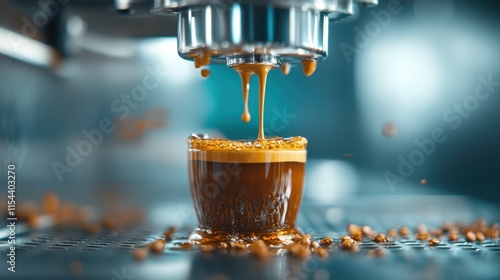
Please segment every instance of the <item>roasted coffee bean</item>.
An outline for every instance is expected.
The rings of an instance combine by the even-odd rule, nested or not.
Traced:
[[[440,244],[441,243],[439,239],[435,238],[431,238],[428,242],[428,245],[431,246],[435,246]]]
[[[149,245],[151,251],[156,254],[162,254],[164,253],[165,245],[165,241],[162,239],[157,239]]]
[[[382,243],[389,242],[389,238],[388,238],[383,234],[381,233],[379,234],[372,240],[378,243]]]
[[[326,238],[321,239],[319,244],[322,246],[328,247],[332,245],[333,243],[333,238],[329,237],[324,237]]]

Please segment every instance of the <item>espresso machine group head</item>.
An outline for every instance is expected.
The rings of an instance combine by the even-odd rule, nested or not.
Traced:
[[[175,15],[178,19],[178,54],[183,58],[191,60],[201,56],[210,56],[212,63],[226,64],[231,67],[244,63],[259,63],[279,67],[284,63],[298,63],[304,60],[310,60],[321,61],[327,57],[328,49],[328,43],[329,21],[336,21],[347,17],[353,14],[355,2],[359,2],[364,6],[375,6],[379,0],[155,0],[154,7],[151,12],[156,15]]]

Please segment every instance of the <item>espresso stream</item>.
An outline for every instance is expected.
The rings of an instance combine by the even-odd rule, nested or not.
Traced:
[[[242,83],[243,93],[244,106],[245,110],[242,117],[244,121],[250,121],[250,115],[248,112],[248,95],[250,78],[253,73],[257,75],[259,80],[259,130],[257,139],[262,140],[265,138],[264,133],[264,112],[265,92],[266,86],[267,76],[269,72],[272,68],[272,66],[263,64],[241,64],[233,67],[240,75]]]
[[[259,80],[259,130],[257,139],[261,140],[265,139],[264,128],[264,114],[265,92],[268,72],[274,67],[266,64],[241,64],[233,67],[239,74],[241,78],[244,107],[244,111],[242,115],[242,120],[245,122],[249,122],[251,118],[248,108],[248,99],[250,84],[250,79],[253,74],[256,74]],[[314,60],[308,60],[304,59],[302,62],[302,68],[305,75],[309,76],[313,74],[316,68],[317,62]],[[288,63],[285,63],[282,68],[282,72],[284,75],[288,75],[290,71],[290,67]]]
[[[264,114],[265,92],[268,72],[274,67],[267,64],[250,63],[246,64],[240,64],[233,67],[240,75],[242,86],[242,92],[244,108],[241,118],[243,122],[249,122],[251,119],[248,106],[248,101],[250,85],[250,79],[253,74],[256,74],[259,80],[259,129],[257,139],[261,140],[265,139],[264,126]],[[206,50],[201,53],[193,57],[195,68],[207,66],[210,65],[211,57],[214,51]],[[317,65],[317,61],[312,59],[302,59],[302,69],[305,76],[310,76],[315,72]],[[281,70],[284,75],[288,75],[290,71],[291,67],[289,63],[283,63]],[[207,69],[201,69],[201,77],[207,78],[211,72]]]

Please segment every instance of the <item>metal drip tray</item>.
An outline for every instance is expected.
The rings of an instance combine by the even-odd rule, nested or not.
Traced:
[[[54,228],[17,235],[16,260],[16,273],[8,272],[5,265],[0,273],[1,279],[223,279],[368,279],[419,279],[495,279],[499,276],[500,241],[487,239],[481,242],[468,242],[462,238],[451,243],[444,235],[439,245],[431,246],[412,235],[383,243],[377,243],[367,239],[359,242],[359,252],[344,251],[336,245],[340,236],[346,235],[346,226],[349,221],[362,225],[369,225],[376,231],[386,233],[388,229],[405,225],[412,229],[427,220],[429,229],[447,220],[446,213],[453,217],[449,220],[460,219],[466,220],[479,215],[484,216],[491,221],[495,221],[496,206],[475,203],[460,197],[442,198],[436,197],[404,198],[381,199],[367,198],[335,206],[304,204],[298,222],[299,226],[316,240],[326,237],[333,237],[335,244],[328,249],[330,256],[326,261],[315,257],[301,259],[280,251],[264,260],[240,251],[226,250],[203,252],[196,248],[182,250],[179,245],[185,241],[191,228],[184,227],[174,235],[172,241],[167,242],[164,253],[159,255],[151,254],[141,262],[134,260],[132,253],[134,249],[142,247],[162,236],[162,232],[159,228],[145,226],[115,231],[103,231],[97,235],[73,229],[62,230]],[[437,207],[439,215],[430,217],[426,211],[416,212],[414,208],[425,209],[424,201]],[[0,252],[3,257],[7,254],[10,246],[4,238],[0,243]],[[396,211],[400,204],[405,208],[388,218],[384,214]],[[391,205],[392,208],[381,208],[382,204]],[[376,253],[383,250],[383,256]],[[382,201],[392,200],[390,204]]]

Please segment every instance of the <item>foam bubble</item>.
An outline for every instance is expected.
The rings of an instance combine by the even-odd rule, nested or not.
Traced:
[[[224,150],[231,151],[253,151],[276,150],[305,150],[307,146],[307,139],[303,137],[298,136],[286,138],[277,137],[262,139],[258,139],[253,141],[221,139],[217,138],[203,138],[196,135],[191,135],[188,139],[188,145],[190,149],[222,151]]]
[[[277,137],[251,141],[247,141],[220,139],[200,137],[195,135],[188,137],[189,155],[189,160],[196,160],[220,162],[243,163],[287,162],[306,162],[307,152],[306,153],[307,139],[299,136],[287,138]]]

